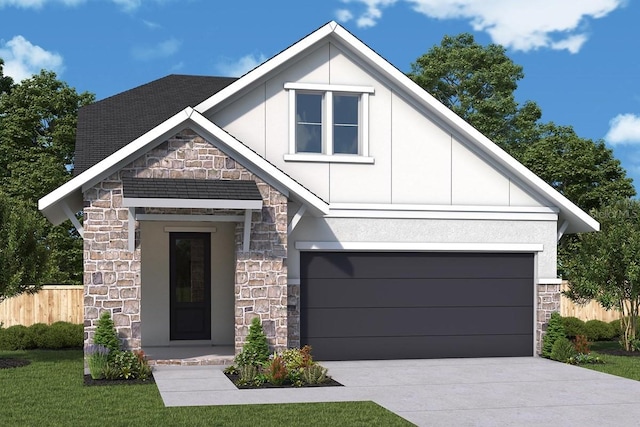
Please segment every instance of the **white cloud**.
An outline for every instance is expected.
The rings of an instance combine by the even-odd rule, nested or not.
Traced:
[[[412,6],[414,10],[434,19],[456,19],[469,21],[474,31],[484,31],[490,35],[493,42],[515,50],[528,51],[543,48],[568,51],[576,54],[589,37],[585,28],[589,19],[603,18],[613,11],[625,5],[626,0],[591,0],[571,1],[549,0],[419,0],[403,0]],[[374,26],[382,15],[382,9],[394,4],[398,0],[342,0],[346,3],[358,2],[365,5],[366,9],[356,21],[357,25],[364,28]]]
[[[610,127],[609,130],[605,136],[605,140],[612,145],[636,144],[640,144],[640,117],[630,113],[626,114],[620,114],[612,119],[609,123]]]
[[[158,29],[163,27],[159,24],[151,21],[146,20],[142,20],[143,24],[148,28],[153,30]]]
[[[338,9],[340,10],[336,10],[335,14],[336,18],[339,22],[346,22],[350,21],[353,17],[353,15],[349,10],[345,9]]]
[[[38,9],[48,4],[52,4],[56,3],[65,5],[66,6],[74,6],[88,2],[90,0],[0,0],[0,8],[6,7],[29,8]],[[109,0],[126,12],[131,12],[139,8],[144,1],[152,1],[156,3],[163,3],[172,0]]]
[[[216,68],[218,72],[225,76],[234,77],[239,77],[251,70],[262,63],[267,59],[264,54],[253,55],[255,54],[248,54],[236,60],[224,59],[217,64]]]
[[[132,49],[132,54],[136,59],[145,61],[150,60],[169,57],[176,53],[179,49],[181,45],[180,41],[174,38],[172,38],[159,43],[154,46],[137,46]]]
[[[7,42],[0,40],[0,56],[4,61],[3,73],[18,82],[37,74],[43,69],[54,71],[59,74],[64,70],[63,61],[62,56],[57,53],[48,51],[39,46],[32,44],[22,36],[18,35]]]

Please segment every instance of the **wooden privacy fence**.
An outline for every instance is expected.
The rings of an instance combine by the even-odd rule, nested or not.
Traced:
[[[607,322],[613,321],[621,318],[621,313],[616,310],[610,310],[608,311],[601,307],[599,303],[595,301],[591,301],[584,305],[579,305],[574,303],[568,298],[563,295],[561,297],[561,307],[560,314],[564,317],[575,317],[585,321],[590,320],[601,320]],[[564,281],[561,286],[562,291],[568,290],[568,285],[566,281]]]
[[[77,324],[83,323],[83,287],[66,285],[46,285],[37,294],[22,294],[0,302],[0,321],[5,328],[10,326],[17,325],[29,326],[36,323],[52,324],[57,321],[64,321]]]

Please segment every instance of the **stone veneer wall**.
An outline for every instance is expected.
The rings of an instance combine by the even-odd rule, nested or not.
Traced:
[[[560,312],[561,295],[560,288],[560,284],[542,284],[537,286],[537,313],[536,336],[536,354],[540,354],[542,347],[542,340],[546,331],[550,317],[553,312]]]
[[[192,131],[185,130],[152,150],[84,193],[84,278],[85,344],[91,343],[97,321],[102,311],[110,310],[120,338],[128,349],[137,349],[141,347],[140,324],[141,320],[140,307],[141,289],[140,242],[139,229],[136,230],[136,250],[132,253],[128,251],[128,209],[122,206],[122,177],[248,180],[255,180],[263,198],[263,211],[253,213],[249,252],[242,252],[244,222],[236,225],[235,328],[235,342],[236,352],[241,349],[253,317],[260,316],[268,339],[273,348],[287,348],[287,198]],[[227,214],[231,212],[196,209],[163,210],[167,213],[216,214]],[[154,213],[163,212],[154,208]]]

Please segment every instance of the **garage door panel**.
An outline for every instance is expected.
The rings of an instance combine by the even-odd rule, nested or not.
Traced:
[[[319,361],[342,360],[369,360],[392,359],[440,358],[497,357],[512,357],[533,356],[533,347],[531,335],[521,335],[504,336],[479,336],[463,337],[435,336],[418,339],[414,337],[398,337],[390,338],[382,345],[377,337],[349,338],[336,338],[316,339],[312,351],[314,358]]]
[[[530,305],[533,297],[533,287],[532,280],[527,278],[507,279],[476,279],[470,283],[468,279],[382,279],[306,279],[301,300],[301,308],[344,307],[429,307],[484,306]]]
[[[311,309],[307,311],[304,321],[304,336],[310,339],[321,337],[370,337],[411,336],[451,335],[492,335],[499,331],[500,335],[527,334],[533,339],[533,333],[530,320],[533,315],[532,307],[466,307],[464,308],[407,308],[347,309]]]
[[[482,277],[505,278],[526,277],[533,278],[532,254],[501,254],[500,258],[492,254],[471,253],[467,254],[449,253],[405,253],[401,252],[361,253],[328,252],[324,253],[314,253],[310,256],[301,255],[301,276],[319,278],[410,278],[421,277],[444,278],[453,276],[459,278],[471,278]]]
[[[317,358],[330,360],[443,357],[532,356],[534,343],[533,324],[534,278],[534,254],[476,253],[401,253],[301,252],[301,301],[300,333],[301,343],[311,345]]]

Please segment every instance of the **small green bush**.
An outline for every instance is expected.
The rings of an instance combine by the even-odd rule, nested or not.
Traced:
[[[614,327],[608,323],[603,321],[597,320],[590,320],[586,322],[584,328],[585,334],[589,340],[594,341],[606,340],[610,340],[616,337],[617,333]]]
[[[327,369],[317,364],[305,367],[302,372],[302,376],[305,382],[309,384],[319,384],[325,382],[327,379]]]
[[[121,344],[116,331],[113,321],[109,312],[105,310],[101,315],[97,323],[96,329],[93,340],[93,343],[102,345],[106,347],[110,350],[110,359],[115,356],[116,353],[120,351]]]
[[[49,326],[43,337],[43,348],[51,349],[74,348],[82,348],[84,335],[83,325],[79,324],[73,324],[60,321],[61,322],[56,322]]]
[[[35,348],[35,344],[32,339],[27,327],[22,325],[16,325],[0,330],[0,350],[8,350],[12,351],[17,350],[22,350]]]
[[[35,348],[39,348],[44,349],[48,348],[47,345],[46,335],[49,330],[50,326],[46,324],[42,323],[37,323],[28,327],[28,331],[34,344],[35,344]]]
[[[584,326],[585,328],[585,322],[578,318],[574,317],[562,317],[562,324],[565,331],[565,336],[570,339],[574,339],[577,335],[585,335]]]
[[[574,346],[568,338],[564,337],[559,337],[554,343],[552,349],[550,358],[557,361],[564,362],[568,362],[572,357],[576,356],[576,352]]]
[[[260,319],[255,316],[252,321],[246,341],[241,352],[236,356],[235,361],[239,366],[250,365],[257,366],[261,366],[269,360],[269,349],[267,339],[264,333]]]
[[[554,343],[561,338],[566,338],[564,329],[562,325],[562,318],[558,312],[552,312],[543,340],[542,349],[542,356],[550,359]]]
[[[610,322],[609,323],[614,329],[614,330],[616,334],[613,338],[613,339],[621,337],[623,333],[621,325],[621,321],[622,320],[618,319]],[[638,318],[637,321],[636,330],[640,332],[640,318]]]
[[[108,356],[108,361],[104,370],[104,378],[109,380],[122,379],[130,380],[135,379],[147,380],[151,375],[151,370],[146,357],[142,351],[126,351],[117,351],[112,355],[110,350]]]

